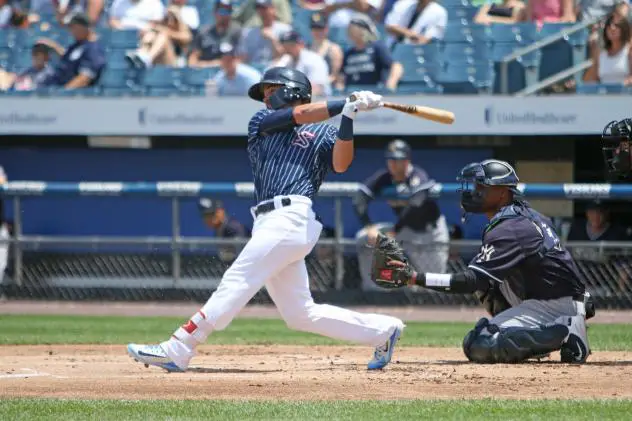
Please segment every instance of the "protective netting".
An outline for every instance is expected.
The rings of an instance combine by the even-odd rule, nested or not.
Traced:
[[[165,245],[158,247],[126,246],[125,250],[106,246],[87,246],[68,248],[24,249],[22,258],[21,275],[17,280],[15,260],[10,259],[8,270],[0,287],[0,295],[10,298],[80,300],[86,299],[103,300],[190,300],[205,301],[217,286],[223,273],[230,263],[230,256],[223,255],[214,248],[198,248],[174,254],[170,247]],[[397,304],[476,305],[477,301],[472,296],[448,294],[427,291],[419,288],[393,291],[366,289],[362,283],[356,246],[350,245],[341,248],[341,258],[338,258],[336,246],[319,244],[306,259],[311,288],[316,299],[349,304]],[[602,243],[586,244],[568,245],[586,282],[588,289],[602,307],[632,308],[632,250],[624,246],[612,247]],[[480,248],[473,242],[455,242],[450,245],[447,272],[461,271]],[[418,249],[420,260],[442,246],[420,245]],[[254,302],[269,302],[265,290],[254,298]]]

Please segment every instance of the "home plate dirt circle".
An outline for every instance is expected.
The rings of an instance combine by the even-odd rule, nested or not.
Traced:
[[[398,347],[393,362],[384,371],[368,372],[365,365],[371,354],[371,348],[346,346],[202,346],[194,366],[187,373],[168,373],[156,368],[147,368],[128,357],[124,346],[84,345],[41,345],[37,346],[0,346],[0,397],[44,397],[98,399],[264,399],[309,400],[481,398],[486,397],[521,399],[552,398],[632,398],[632,352],[595,352],[585,366],[564,365],[553,359],[518,365],[476,365],[466,362],[460,349],[442,348]]]

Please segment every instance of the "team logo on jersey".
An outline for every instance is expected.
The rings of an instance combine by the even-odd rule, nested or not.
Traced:
[[[304,131],[297,132],[297,136],[294,139],[291,144],[295,146],[297,146],[304,149],[307,148],[315,136],[315,134],[311,132],[303,130]]]
[[[484,244],[481,248],[480,252],[476,260],[477,263],[480,263],[488,261],[491,259],[491,255],[493,254],[495,250],[493,246],[493,245]]]

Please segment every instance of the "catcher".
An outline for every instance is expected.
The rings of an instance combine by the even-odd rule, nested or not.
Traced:
[[[487,160],[480,163],[472,163],[462,169],[457,180],[461,182],[461,205],[466,212],[486,215],[490,221],[484,230],[480,252],[463,272],[452,274],[418,273],[413,270],[397,242],[381,234],[377,235],[371,276],[380,287],[391,288],[417,285],[434,290],[452,293],[475,293],[492,317],[480,319],[463,340],[463,350],[469,360],[478,363],[516,363],[560,350],[562,363],[584,363],[590,352],[586,328],[586,319],[594,316],[594,307],[571,256],[562,245],[548,218],[535,211],[521,197],[517,187],[519,180],[513,168],[505,161]]]

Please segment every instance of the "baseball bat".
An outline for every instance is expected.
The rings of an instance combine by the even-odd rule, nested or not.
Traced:
[[[446,110],[436,108],[417,105],[408,105],[389,102],[383,102],[383,107],[391,109],[411,115],[420,118],[444,124],[452,124],[455,120],[455,114]],[[351,95],[349,100],[354,101],[355,100],[355,96]]]

